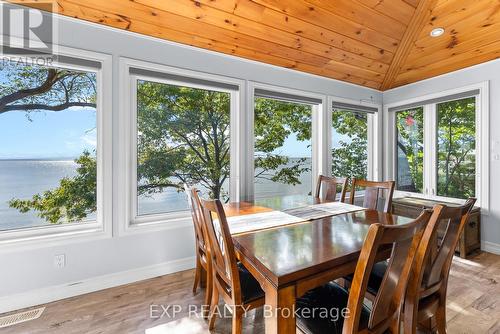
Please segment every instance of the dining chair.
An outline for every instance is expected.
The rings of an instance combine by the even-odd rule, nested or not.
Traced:
[[[420,216],[410,223],[402,225],[394,225],[372,224],[369,228],[355,270],[353,283],[349,292],[334,281],[309,291],[303,296],[297,299],[297,324],[300,330],[305,333],[333,333],[337,334],[368,333],[399,333],[400,315],[408,280],[417,248],[423,234],[424,229],[433,215],[431,210],[425,210]],[[371,270],[379,251],[392,250],[387,271],[371,309],[364,304],[364,299]]]
[[[469,198],[462,206],[456,207],[445,206],[435,209],[440,211],[438,220],[433,229],[427,229],[424,234],[415,258],[415,264],[412,270],[405,300],[403,321],[404,327],[404,333],[412,334],[416,333],[417,327],[441,334],[446,334],[446,297],[449,274],[454,254],[461,234],[468,220],[475,203],[476,198]],[[436,242],[438,237],[437,232],[444,223],[445,233],[440,241]]]
[[[348,179],[339,177],[330,177],[322,175],[319,175],[316,187],[315,198],[318,198],[322,200],[335,201],[339,198],[340,202],[345,202],[345,199]],[[340,185],[340,194],[338,191]]]
[[[403,321],[404,327],[404,333],[416,333],[418,324],[422,323],[420,327],[433,331],[437,329],[440,334],[446,333],[446,295],[449,273],[454,253],[460,236],[476,201],[476,198],[469,198],[463,206],[453,207],[441,205],[434,207],[434,213],[439,215],[437,220],[431,220],[423,236],[415,257],[415,262],[408,286],[405,300]],[[367,290],[367,298],[373,300],[377,294],[388,266],[386,260],[375,264],[370,275]],[[445,232],[438,248],[437,231],[443,227]],[[344,277],[349,287],[352,283],[352,275]],[[443,222],[447,226],[442,226]]]
[[[353,178],[352,185],[350,192],[350,204],[355,204],[355,200],[356,192],[359,188],[364,188],[363,202],[362,205],[364,208],[376,210],[378,209],[378,205],[380,198],[385,200],[382,211],[387,213],[392,211],[392,201],[395,185],[395,181],[371,181]]]
[[[205,224],[204,223],[204,218],[198,193],[198,190],[194,187],[189,187],[185,185],[185,192],[187,196],[189,205],[191,210],[191,214],[195,232],[195,252],[196,256],[195,277],[192,291],[195,295],[199,285],[206,284],[205,301],[205,305],[209,305],[211,300],[212,288],[212,272],[209,251],[208,237]]]
[[[200,199],[206,224],[210,248],[210,253],[212,264],[212,283],[213,281],[212,297],[209,314],[209,329],[212,330],[215,325],[219,297],[222,297],[225,303],[233,308],[232,329],[232,334],[239,334],[242,330],[243,315],[247,311],[264,305],[264,292],[257,281],[245,267],[237,260],[233,242],[223,207],[219,200],[208,200]]]

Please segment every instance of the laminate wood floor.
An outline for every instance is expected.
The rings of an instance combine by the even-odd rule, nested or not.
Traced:
[[[155,334],[177,333],[181,334],[208,333],[207,324],[189,305],[199,306],[202,302],[203,293],[199,292],[194,297],[191,291],[193,276],[193,271],[189,270],[97,292],[66,299],[44,305],[46,309],[39,319],[6,328],[0,330],[0,334],[25,333],[97,334],[101,333],[124,334],[132,333]],[[455,257],[451,272],[448,295],[448,333],[466,334],[489,333],[500,334],[500,256],[487,253],[480,253],[465,260]],[[262,310],[250,311],[244,322],[244,334],[264,333]],[[231,333],[230,317],[217,320],[215,333]],[[180,305],[180,311],[174,318],[172,305]],[[168,314],[160,317],[163,312],[162,304]],[[151,309],[154,317],[150,317]]]

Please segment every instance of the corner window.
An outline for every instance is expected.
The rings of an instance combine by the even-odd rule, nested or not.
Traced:
[[[480,194],[487,201],[487,181],[480,176],[487,177],[487,166],[482,167],[480,155],[488,153],[477,149],[478,142],[481,138],[479,121],[482,117],[478,108],[478,102],[481,98],[480,89],[475,89],[467,92],[435,98],[408,106],[389,108],[389,115],[395,129],[393,158],[395,179],[397,180],[397,190],[414,193],[446,199],[465,199],[469,197],[478,197],[480,205],[487,207],[487,202],[481,202]],[[484,167],[484,171],[479,170]]]
[[[423,189],[424,135],[423,108],[418,107],[412,109],[404,110],[396,112],[396,160],[396,189],[398,190],[418,193],[422,193]]]
[[[456,198],[466,198],[475,196],[476,192],[475,186],[476,170],[476,97],[468,98],[444,102],[436,105],[437,121],[436,155],[437,157],[437,195]]]

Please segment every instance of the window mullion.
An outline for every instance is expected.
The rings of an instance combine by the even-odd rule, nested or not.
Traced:
[[[312,165],[313,170],[312,177],[312,189],[315,189],[315,183],[319,175],[331,175],[331,162],[329,158],[331,155],[330,141],[331,135],[329,135],[331,120],[331,108],[323,104],[319,105],[313,106],[312,111]]]
[[[332,135],[332,115],[334,111],[333,104],[333,99],[330,97],[328,97],[327,102],[327,107],[322,109],[325,110],[324,127],[326,136],[323,140],[325,147],[325,151],[324,156],[327,157],[324,165],[326,169],[324,175],[332,176]]]
[[[376,114],[367,114],[367,137],[368,141],[367,146],[368,150],[367,151],[367,178],[370,180],[378,180],[378,176],[377,174],[378,170],[378,166],[375,165],[376,160],[375,157],[376,152],[377,154],[375,136],[376,131],[374,131],[376,122],[375,120]]]
[[[436,195],[437,181],[436,175],[437,165],[436,166],[437,160],[436,156],[437,148],[437,132],[436,121],[437,117],[436,112],[436,105],[434,104],[424,105],[424,189],[425,195]]]

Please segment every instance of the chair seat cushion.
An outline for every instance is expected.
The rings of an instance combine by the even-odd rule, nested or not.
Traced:
[[[347,307],[348,299],[348,291],[343,288],[333,281],[327,284],[309,291],[304,295],[296,300],[297,311],[296,314],[297,325],[302,332],[306,333],[324,333],[341,334],[344,321],[343,315]],[[360,319],[359,330],[367,328],[370,315],[370,309],[363,305]]]
[[[263,297],[265,295],[258,282],[246,268],[239,261],[237,265],[238,266],[242,298],[243,303],[248,303]]]
[[[367,289],[368,292],[373,295],[376,295],[382,283],[388,265],[386,261],[380,261],[382,262],[375,263],[369,278]],[[345,276],[344,279],[352,283],[354,274],[350,274],[352,275]]]

